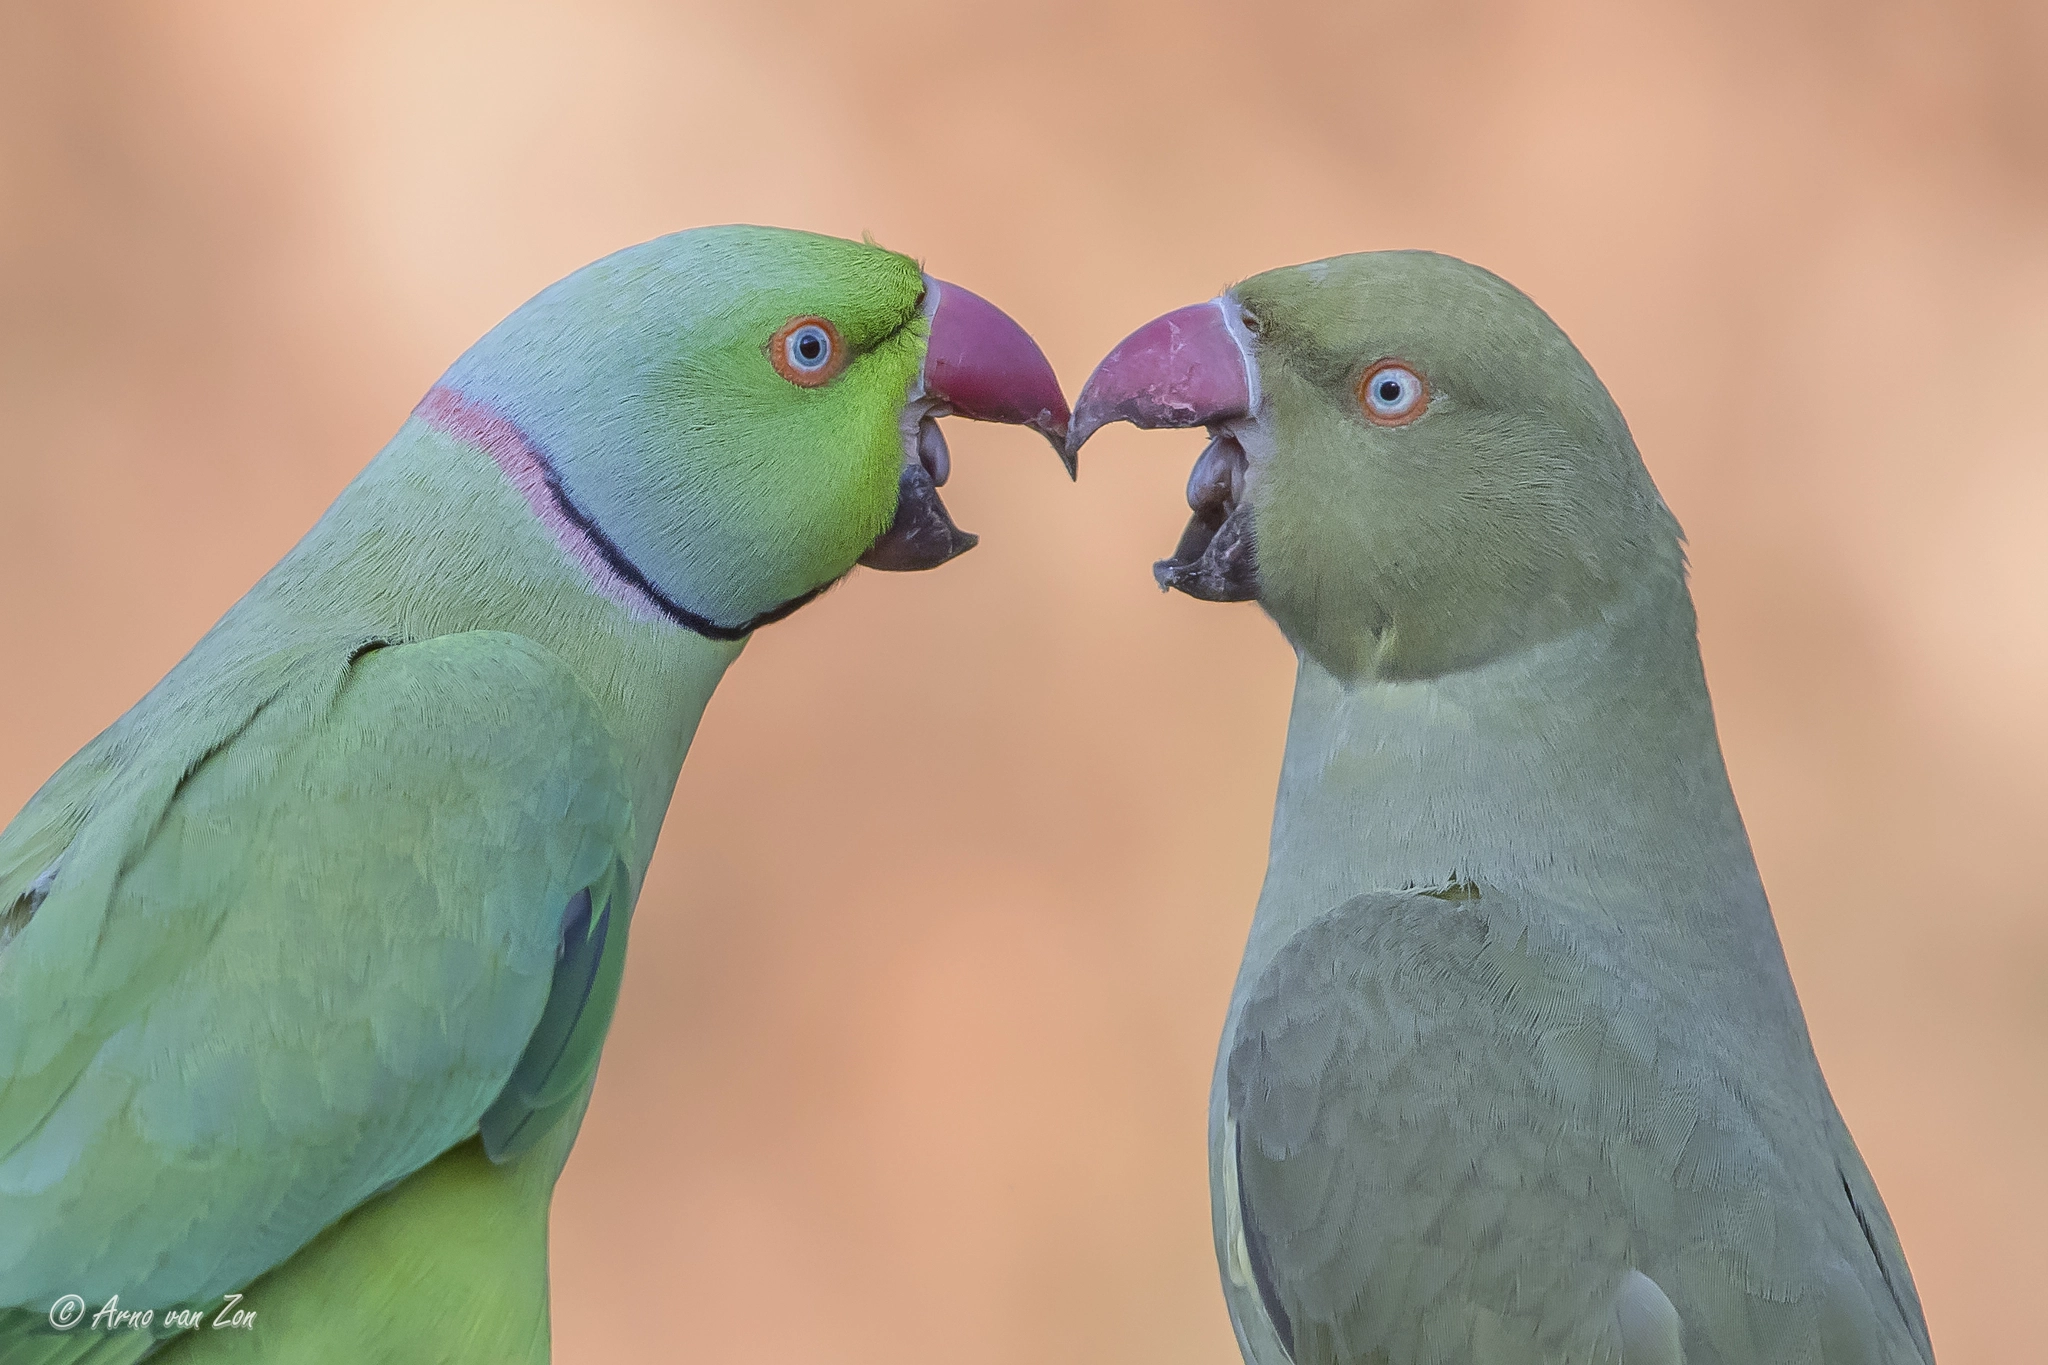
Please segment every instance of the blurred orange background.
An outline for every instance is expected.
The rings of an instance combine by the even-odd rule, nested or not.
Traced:
[[[1038,335],[1071,388],[1130,326],[1262,268],[1348,250],[1429,245],[1491,266],[1543,302],[1602,370],[1690,537],[1704,643],[1729,758],[1827,1072],[1901,1228],[1945,1365],[2011,1361],[2036,1350],[2048,1255],[2048,914],[2040,856],[2048,807],[2048,441],[2048,8],[2036,3],[1465,3],[639,4],[34,5],[0,8],[0,624],[0,808],[12,812],[67,755],[136,699],[311,522],[465,345],[538,288],[605,251],[683,226],[743,219],[876,237],[1002,303]],[[755,641],[708,712],[638,914],[633,961],[592,1113],[555,1205],[556,1359],[838,1362],[1234,1362],[1207,1234],[1205,1096],[1217,1030],[1261,873],[1293,660],[1259,612],[1158,595],[1147,566],[1174,543],[1198,435],[1110,431],[1091,445],[1078,488],[1027,432],[956,426],[950,504],[983,548],[929,576],[864,575]]]

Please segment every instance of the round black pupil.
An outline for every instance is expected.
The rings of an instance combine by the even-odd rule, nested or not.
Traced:
[[[815,362],[821,358],[823,351],[823,339],[815,333],[806,333],[798,339],[798,354],[804,361]]]
[[[1391,379],[1383,380],[1379,388],[1379,394],[1383,403],[1391,404],[1400,398],[1402,391],[1401,387],[1397,381]]]

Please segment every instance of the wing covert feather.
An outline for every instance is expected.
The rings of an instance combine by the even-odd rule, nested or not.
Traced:
[[[1886,1291],[1837,1171],[1824,1088],[1800,1083],[1799,1058],[1761,1055],[1753,1020],[1719,1017],[1702,1003],[1717,997],[1682,973],[1633,970],[1650,946],[1530,894],[1485,888],[1468,901],[1410,892],[1360,896],[1301,930],[1248,985],[1227,1045],[1221,1185],[1238,1200],[1224,1237],[1244,1237],[1232,1286],[1233,1313],[1254,1313],[1298,1365],[1624,1361],[1668,1335],[1655,1287],[1677,1309],[1688,1365],[1907,1365],[1924,1357]]]
[[[361,651],[300,655],[278,666],[242,709],[195,738],[172,727],[130,729],[112,774],[99,781],[42,902],[0,952],[0,1302],[42,1308],[59,1293],[167,1306],[239,1288],[359,1202],[473,1133],[527,1046],[549,996],[566,906],[600,883],[625,911],[632,898],[617,869],[633,823],[617,745],[589,695],[562,661],[520,636],[479,632]]]
[[[508,1081],[479,1123],[485,1151],[495,1163],[510,1161],[526,1152],[577,1106],[595,1074],[622,979],[631,907],[630,875],[622,863],[615,863],[610,875],[597,886],[578,894],[565,925],[546,1007]]]

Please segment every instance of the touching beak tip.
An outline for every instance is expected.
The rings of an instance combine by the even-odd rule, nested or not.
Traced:
[[[1047,440],[1061,460],[1071,479],[1075,477],[1075,464],[1069,439],[1071,416],[1062,394],[1058,405],[1042,407],[1037,416],[1023,423]],[[1051,374],[1049,364],[1046,373]]]
[[[1080,445],[1086,439],[1085,435],[1076,436],[1075,431],[1070,427],[1062,426],[1058,439],[1054,439],[1053,444],[1072,482],[1078,480],[1078,457]],[[1052,433],[1047,431],[1048,438],[1052,439]]]
[[[925,393],[943,402],[954,413],[975,420],[1024,425],[1041,432],[1065,461],[1071,414],[1053,367],[1027,331],[998,307],[965,288],[927,276],[927,287],[938,295],[931,316],[923,376]]]
[[[1085,405],[1085,389],[1084,402],[1077,402],[1073,422],[1067,439],[1060,451],[1061,457],[1067,466],[1071,477],[1077,479],[1078,461],[1080,450],[1099,427],[1104,423],[1100,420],[1090,420],[1093,416]]]
[[[1104,426],[1118,420],[1130,420],[1133,415],[1122,410],[1126,405],[1121,396],[1110,391],[1115,387],[1114,363],[1119,357],[1119,351],[1113,351],[1088,377],[1075,404],[1068,438],[1062,453],[1072,466],[1077,464],[1080,450],[1092,436]]]

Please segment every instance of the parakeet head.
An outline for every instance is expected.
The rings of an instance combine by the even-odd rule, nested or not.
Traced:
[[[659,615],[715,638],[736,638],[795,609],[862,561],[884,569],[929,568],[971,547],[975,539],[953,526],[936,494],[950,463],[935,420],[946,414],[1035,426],[1060,448],[1069,415],[1050,365],[1020,326],[976,295],[924,275],[911,259],[873,245],[782,229],[736,226],[685,231],[620,251],[566,277],[514,312],[455,363],[417,411],[419,419],[485,446],[597,587],[645,615]]]
[[[1258,275],[1209,302],[1168,314],[1129,336],[1096,368],[1076,405],[1069,457],[1102,424],[1125,419],[1143,427],[1206,426],[1212,435],[1187,488],[1195,514],[1174,556],[1155,567],[1160,585],[1210,600],[1259,600],[1296,645],[1341,677],[1416,678],[1472,666],[1584,624],[1644,575],[1683,575],[1678,531],[1641,462],[1623,419],[1598,377],[1561,330],[1528,298],[1493,274],[1440,254],[1401,251],[1349,255]]]

